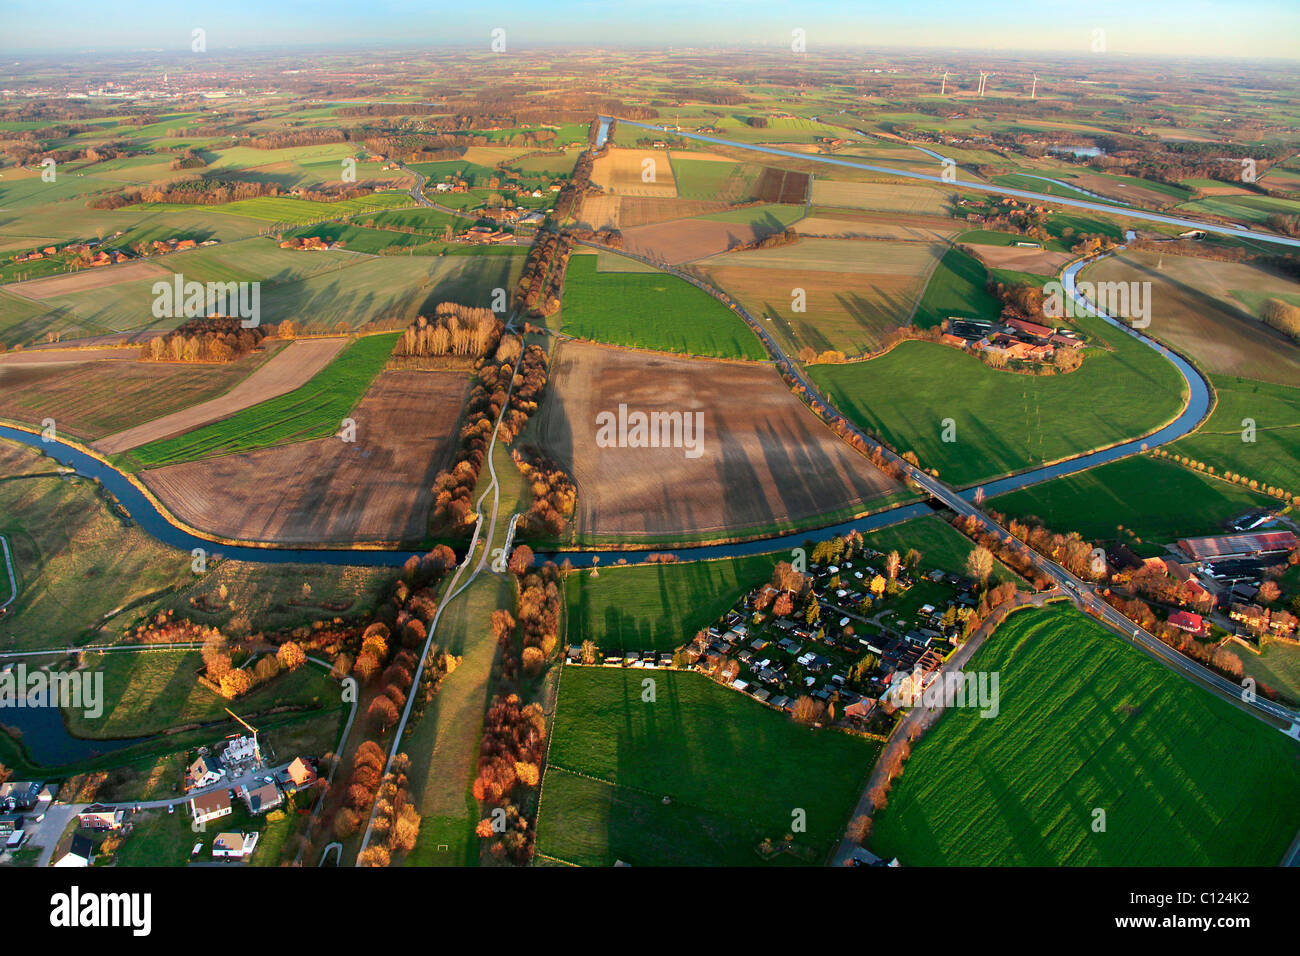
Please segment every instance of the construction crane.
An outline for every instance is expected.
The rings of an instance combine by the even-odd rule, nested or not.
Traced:
[[[254,756],[258,763],[261,763],[260,745],[258,739],[258,733],[257,729],[237,715],[230,708],[224,708],[229,715],[250,732],[253,742],[253,750]]]

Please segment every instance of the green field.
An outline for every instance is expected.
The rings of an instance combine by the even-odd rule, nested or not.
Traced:
[[[747,164],[703,160],[673,156],[671,162],[679,198],[699,200],[716,200],[736,202],[749,198],[758,178],[760,167]]]
[[[568,264],[562,302],[564,331],[574,336],[600,342],[713,357],[761,360],[767,356],[762,346],[743,320],[707,293],[674,276],[658,273],[600,272],[596,255],[573,255]]]
[[[602,568],[595,578],[587,570],[571,572],[565,579],[568,644],[579,644],[584,640],[594,641],[603,651],[672,650],[689,640],[699,630],[715,622],[741,595],[769,578],[778,560],[789,560],[789,555],[761,555],[749,557],[675,564],[655,564]]]
[[[362,337],[348,345],[335,359],[305,385],[289,393],[245,409],[226,419],[181,435],[147,444],[121,456],[122,462],[139,470],[218,455],[237,453],[281,443],[328,437],[338,432],[341,420],[349,414],[387,362],[397,338],[395,333]]]
[[[1270,727],[1176,676],[1068,606],[1020,611],[1003,624],[967,669],[999,672],[1000,710],[996,718],[982,719],[976,709],[950,710],[918,745],[877,820],[870,848],[880,856],[898,857],[905,866],[1072,865],[1275,866],[1300,826],[1300,746]],[[1092,830],[1096,809],[1105,811],[1105,832]]]
[[[1292,494],[1300,494],[1300,388],[1230,376],[1210,376],[1217,395],[1217,404],[1209,419],[1197,432],[1170,445],[1169,452],[1188,456],[1214,466],[1218,472],[1235,471],[1264,485],[1279,485]],[[1242,440],[1247,418],[1255,423],[1255,442]]]
[[[1242,487],[1215,479],[1166,460],[1145,456],[1136,456],[989,500],[989,507],[1013,517],[1039,516],[1047,527],[1060,532],[1076,531],[1087,540],[1108,541],[1119,538],[1140,543],[1170,542],[1182,537],[1223,533],[1224,522],[1256,507],[1267,506],[1271,500]]]
[[[600,568],[596,578],[588,570],[574,571],[564,579],[567,608],[567,643],[573,646],[590,639],[604,652],[648,650],[670,651],[686,642],[699,630],[716,622],[744,593],[768,580],[777,562],[792,558],[788,551],[770,554],[706,561]],[[922,556],[920,567],[965,575],[965,559],[974,545],[938,516],[927,516],[863,535],[864,544],[881,552],[917,550]],[[1014,573],[998,562],[993,575],[993,581],[1019,580]]]
[[[836,406],[863,428],[876,431],[899,452],[915,451],[923,466],[937,468],[942,479],[962,486],[1148,433],[1174,417],[1182,406],[1184,384],[1175,368],[1153,350],[1089,317],[1075,323],[1091,336],[1105,339],[1111,350],[1089,349],[1079,370],[1065,375],[1033,376],[992,369],[975,357],[942,345],[907,340],[887,354],[863,363],[812,366],[808,372]],[[943,442],[943,419],[953,419],[956,441]]]
[[[190,555],[164,546],[136,526],[128,527],[109,510],[92,481],[82,478],[67,480],[55,476],[57,463],[21,446],[0,442],[0,462],[4,463],[0,483],[0,531],[10,544],[20,597],[0,619],[0,649],[34,650],[49,647],[63,647],[85,642],[100,622],[185,582],[189,575]],[[112,640],[119,628],[92,636]],[[42,474],[50,477],[13,477],[22,474]]]
[[[806,813],[806,832],[795,834],[796,853],[777,855],[775,862],[822,865],[842,834],[878,749],[864,738],[800,727],[785,715],[695,673],[566,667],[562,675],[538,820],[538,854],[581,865],[610,866],[618,859],[636,865],[759,865],[758,846],[766,837],[777,843],[790,831],[798,809]],[[655,681],[655,702],[643,702],[644,679]]]
[[[996,319],[1001,311],[1001,304],[986,291],[987,271],[979,261],[957,249],[951,249],[946,252],[933,273],[913,317],[914,324],[923,328],[937,326],[950,316],[970,317],[989,320]]]

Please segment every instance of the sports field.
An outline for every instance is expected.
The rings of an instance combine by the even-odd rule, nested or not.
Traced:
[[[1089,349],[1080,368],[1070,374],[1045,376],[1024,375],[990,368],[975,357],[939,344],[907,340],[888,353],[867,362],[812,366],[809,373],[834,404],[860,426],[878,432],[898,452],[915,451],[923,466],[937,468],[941,479],[959,486],[1062,458],[1150,432],[1175,417],[1183,405],[1184,384],[1173,366],[1151,349],[1110,329],[1109,350]],[[1087,317],[1077,323],[1090,334],[1102,335],[1109,327]],[[956,440],[943,442],[944,419],[953,421]]]
[[[599,342],[722,358],[759,360],[767,357],[759,341],[740,318],[707,293],[674,276],[661,273],[622,273],[597,271],[597,256],[574,254],[568,265],[564,287],[562,314],[565,333]]]
[[[1300,826],[1300,744],[1168,671],[1069,606],[1019,611],[1002,625],[966,669],[999,673],[1000,709],[996,717],[984,720],[975,709],[953,709],[920,741],[876,822],[870,849],[909,866],[1072,865],[1275,866]],[[1093,829],[1100,810],[1104,813],[1104,831]]]
[[[807,831],[795,834],[794,851],[774,857],[777,864],[821,865],[844,830],[878,746],[860,737],[800,727],[785,715],[695,673],[566,667],[562,675],[538,820],[538,853],[561,861],[590,866],[611,866],[617,859],[635,865],[759,865],[758,846],[766,838],[779,845],[802,810]],[[643,680],[654,681],[655,702],[643,703]]]
[[[305,385],[289,393],[245,409],[226,419],[176,437],[153,442],[135,449],[122,457],[122,462],[137,469],[153,468],[184,461],[251,450],[285,442],[295,442],[327,437],[338,432],[341,422],[357,403],[387,362],[397,338],[395,333],[361,337],[348,346],[328,365]]]
[[[1171,542],[1183,537],[1223,533],[1225,522],[1254,508],[1277,504],[1267,497],[1166,460],[1147,456],[1136,456],[989,500],[988,506],[1012,517],[1039,517],[1046,526],[1060,532],[1076,531],[1088,541],[1121,540],[1156,547],[1158,542]],[[1177,508],[1169,508],[1169,502],[1177,502]]]

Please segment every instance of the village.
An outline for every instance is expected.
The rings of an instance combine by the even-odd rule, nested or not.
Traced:
[[[694,670],[802,722],[831,725],[876,736],[887,735],[896,720],[896,700],[920,691],[966,638],[977,621],[974,612],[980,601],[980,585],[972,579],[936,568],[923,569],[915,550],[902,559],[895,551],[887,555],[862,545],[860,536],[851,535],[818,544],[805,574],[779,563],[772,581],[744,595],[719,620],[674,651],[600,655],[595,647],[571,646],[566,659],[569,665]]]
[[[301,755],[280,764],[267,760],[256,730],[244,723],[248,733],[235,734],[215,744],[200,746],[189,755],[183,779],[174,785],[183,795],[167,799],[121,803],[78,802],[66,792],[60,802],[60,786],[40,781],[7,781],[0,786],[0,850],[9,857],[40,852],[42,866],[81,867],[114,864],[126,847],[152,865],[197,865],[250,861],[263,836],[273,828],[281,838],[294,823],[289,813],[307,813],[317,794],[319,777],[316,760]]]

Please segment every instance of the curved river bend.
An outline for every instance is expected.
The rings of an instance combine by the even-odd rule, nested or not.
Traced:
[[[73,446],[57,440],[46,441],[38,434],[0,424],[0,436],[38,449],[84,476],[97,479],[111,492],[142,529],[161,542],[187,552],[200,547],[212,555],[243,561],[277,564],[306,563],[365,566],[399,566],[418,552],[413,550],[313,549],[224,544],[189,532],[172,524],[137,486],[117,469]],[[1081,260],[1068,266],[1060,278],[1067,293],[1091,313],[1159,352],[1177,368],[1185,383],[1189,397],[1183,412],[1166,426],[1149,435],[1083,455],[985,483],[981,487],[988,498],[1043,482],[1087,470],[1178,439],[1192,431],[1208,414],[1212,396],[1205,378],[1181,355],[1100,311],[1079,297],[1074,287],[1077,274],[1088,262]],[[733,544],[639,550],[586,550],[538,554],[538,559],[568,560],[577,568],[621,561],[631,564],[644,563],[649,555],[671,554],[684,561],[756,555],[797,547],[811,539],[842,535],[851,531],[870,532],[936,511],[930,502],[914,502],[840,524]],[[969,500],[974,498],[977,487],[961,492]]]

